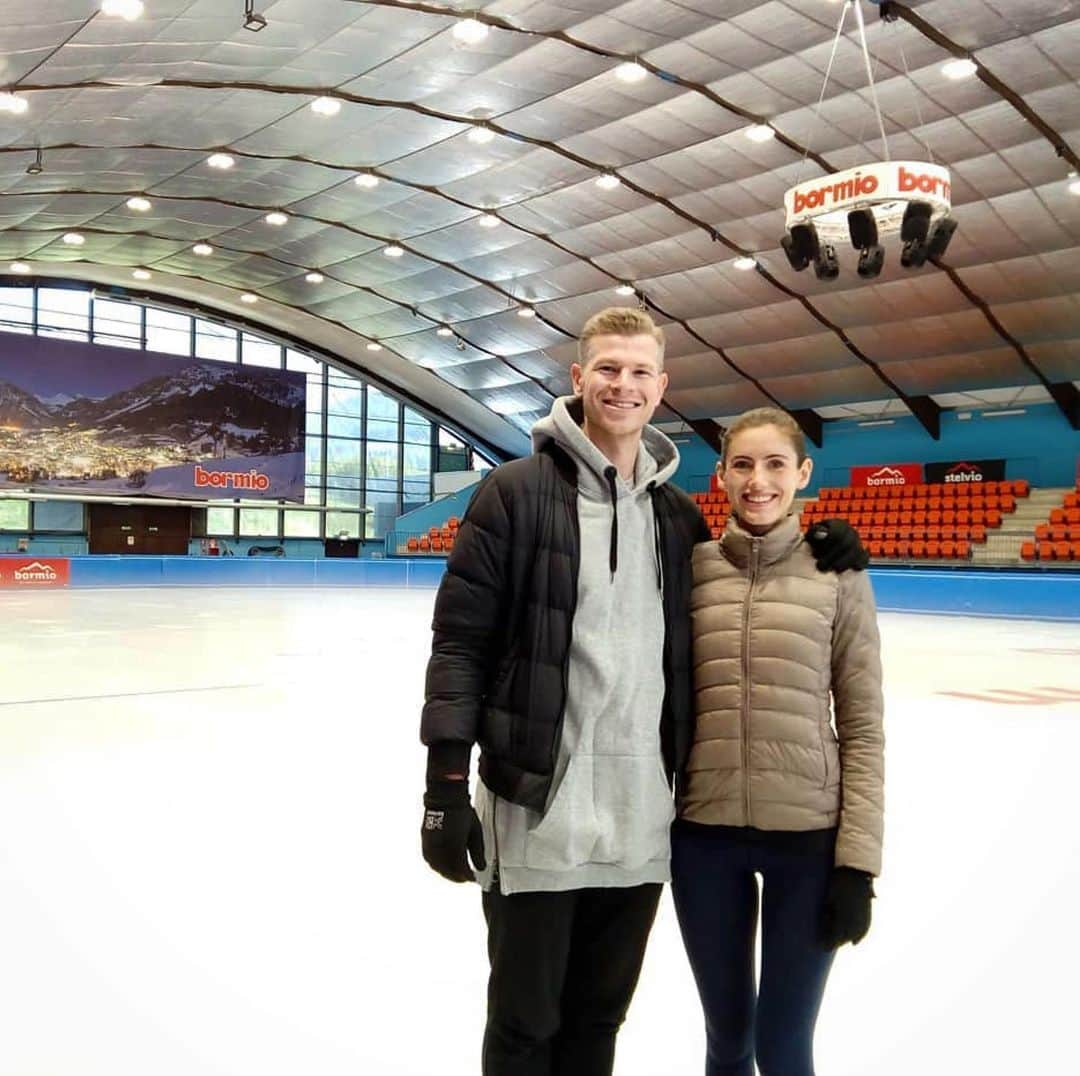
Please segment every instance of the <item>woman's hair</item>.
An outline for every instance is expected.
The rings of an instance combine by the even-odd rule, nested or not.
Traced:
[[[582,366],[586,366],[590,358],[589,345],[594,337],[600,335],[634,336],[643,335],[651,335],[658,345],[658,361],[660,369],[663,369],[665,342],[663,331],[658,327],[648,313],[639,309],[630,307],[612,307],[601,311],[588,319],[579,335],[578,344],[579,360]]]
[[[746,411],[734,420],[725,430],[722,446],[722,459],[726,462],[732,439],[740,433],[748,429],[769,425],[775,426],[787,435],[795,451],[798,463],[801,464],[808,456],[804,435],[797,423],[788,413],[775,408],[764,407]]]

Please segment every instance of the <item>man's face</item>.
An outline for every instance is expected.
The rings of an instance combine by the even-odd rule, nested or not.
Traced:
[[[650,420],[667,387],[669,377],[660,369],[659,346],[651,335],[597,335],[590,343],[587,362],[582,366],[576,363],[570,367],[575,395],[583,399],[586,436],[606,438],[637,437]]]

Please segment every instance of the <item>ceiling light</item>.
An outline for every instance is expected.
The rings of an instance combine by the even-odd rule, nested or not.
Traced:
[[[42,173],[44,169],[43,164],[43,153],[40,145],[36,150],[35,159],[26,167],[26,174],[33,175],[37,175]]]
[[[235,160],[231,155],[223,153],[214,153],[207,158],[207,163],[210,167],[221,170],[231,169],[235,165]]]
[[[648,74],[647,70],[637,62],[626,62],[618,65],[615,69],[615,75],[621,81],[627,83],[636,83],[645,79]]]
[[[763,143],[772,140],[775,136],[776,132],[769,124],[755,124],[745,129],[744,133],[748,139],[756,143]]]
[[[383,248],[383,252],[387,257],[396,258],[401,257],[404,253],[404,249],[396,244],[391,244]]]
[[[249,292],[245,292],[240,297],[241,301],[250,305],[258,302],[258,296]]]
[[[366,345],[367,351],[377,352],[382,350],[382,346],[379,342],[371,341]]]
[[[452,32],[455,38],[465,44],[477,44],[486,38],[488,34],[488,27],[483,23],[473,18],[467,18],[458,21],[454,26]]]
[[[152,205],[149,199],[142,196],[136,196],[127,200],[126,204],[129,209],[138,212],[145,212],[151,209]]]
[[[755,258],[751,256],[739,256],[734,259],[732,264],[735,269],[742,271],[748,271],[756,268],[757,262]]]
[[[1080,179],[1072,181],[1069,185],[1068,188],[1069,193],[1075,196],[1080,196]]]
[[[21,114],[26,112],[28,108],[28,102],[25,98],[18,96],[13,92],[0,92],[0,111],[5,111],[15,114]]]
[[[354,182],[357,186],[370,189],[376,187],[379,183],[379,177],[372,173],[368,172],[358,174],[354,179]]]
[[[310,103],[310,110],[321,116],[333,116],[339,113],[341,109],[341,102],[334,98],[320,96]]]
[[[135,268],[132,273],[133,278],[139,280],[143,281],[151,279],[152,275],[150,272],[142,268]]]
[[[1015,408],[1002,410],[986,411],[982,411],[982,417],[1006,417],[1026,414],[1026,408]]]
[[[245,0],[245,15],[243,24],[244,28],[252,32],[259,32],[267,26],[267,21],[265,16],[254,11],[254,0]]]
[[[616,294],[623,297],[630,297],[636,295],[636,289],[632,284],[626,283],[620,284],[614,289]]]
[[[318,284],[323,282],[325,278],[322,274],[316,271],[310,271],[305,276],[305,280],[309,283],[314,284]]]
[[[471,128],[467,135],[468,140],[476,144],[486,144],[492,141],[496,133],[487,126],[477,125]]]
[[[194,245],[192,249],[195,254],[201,256],[210,256],[213,252],[213,247],[206,243],[201,242]]]
[[[10,264],[10,269],[12,273],[21,275],[30,274],[31,268],[28,263],[20,261],[15,261]]]
[[[266,215],[264,219],[266,223],[275,226],[282,226],[288,222],[288,215],[280,211],[272,211]]]
[[[495,214],[490,212],[484,212],[479,218],[479,223],[482,227],[491,228],[498,226],[501,222],[499,217]]]
[[[132,21],[137,18],[143,13],[144,7],[142,0],[102,0],[101,13],[107,16],[116,16],[128,21]]]
[[[517,311],[518,316],[524,318],[531,318],[535,317],[536,313],[535,309],[530,306],[522,306]]]
[[[441,337],[449,337],[453,336],[453,330],[449,326],[443,325],[436,330],[437,335]]]
[[[75,232],[64,233],[62,239],[65,244],[75,246],[82,246],[85,242],[85,238],[82,234]]]
[[[970,77],[976,73],[978,69],[977,63],[970,59],[954,59],[944,64],[941,68],[941,73],[946,77],[952,80],[959,80]]]
[[[606,190],[612,190],[620,186],[621,180],[615,173],[607,172],[596,178],[595,185],[600,188]]]
[[[894,419],[877,419],[875,420],[861,421],[857,422],[857,426],[864,428],[870,428],[894,425],[895,421]]]

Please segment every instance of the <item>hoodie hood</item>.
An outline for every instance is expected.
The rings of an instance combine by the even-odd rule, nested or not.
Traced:
[[[535,424],[532,430],[533,452],[539,451],[547,444],[553,442],[570,455],[577,467],[579,492],[591,499],[613,499],[640,494],[651,484],[658,486],[668,481],[679,466],[678,449],[667,436],[648,424],[643,430],[633,477],[628,483],[615,473],[614,493],[607,473],[615,467],[585,434],[583,429],[584,415],[582,400],[574,395],[556,398],[549,415]]]

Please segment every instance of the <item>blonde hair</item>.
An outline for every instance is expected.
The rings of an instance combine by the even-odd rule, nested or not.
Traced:
[[[747,411],[737,417],[725,431],[722,444],[722,460],[726,463],[730,445],[734,437],[745,430],[770,425],[775,426],[788,437],[795,451],[798,463],[801,464],[808,456],[804,434],[796,422],[788,413],[775,408],[763,407]]]
[[[629,307],[612,307],[603,310],[589,318],[581,331],[578,341],[578,354],[581,365],[586,366],[589,360],[589,346],[593,338],[600,335],[610,335],[627,336],[649,335],[656,341],[658,348],[658,363],[661,370],[663,369],[665,342],[663,331],[655,323],[648,313],[640,309]]]

